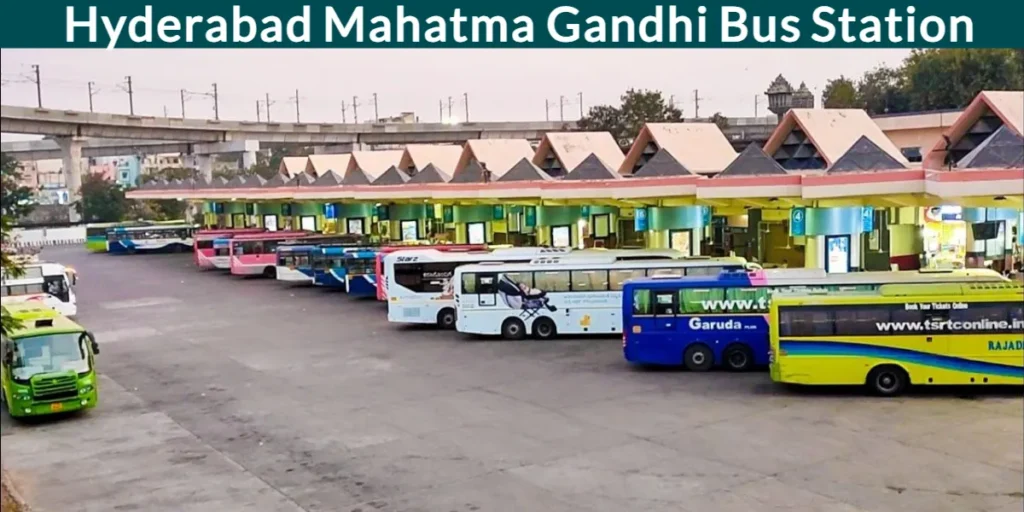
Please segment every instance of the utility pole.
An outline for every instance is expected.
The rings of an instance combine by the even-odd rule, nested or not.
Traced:
[[[341,105],[342,119],[343,124],[347,124],[346,106],[346,102],[342,99]]]
[[[373,93],[374,117],[375,121],[379,120],[380,119],[379,115],[378,106],[378,97],[377,93]]]
[[[186,104],[186,90],[181,88],[180,93],[181,111],[181,115],[182,119],[185,119],[186,115],[185,102]]]
[[[261,122],[261,114],[260,101],[256,99],[256,105],[257,123]]]
[[[163,108],[163,113],[165,118],[169,117],[168,116],[168,110],[166,105],[164,105]]]
[[[301,124],[300,109],[300,102],[299,91],[297,88],[295,91],[295,96],[291,99],[294,99],[295,103],[296,113],[296,124]]]
[[[90,112],[94,112],[93,103],[93,99],[94,93],[93,88],[94,82],[89,81],[87,85],[88,86],[89,102],[89,108]]]
[[[699,97],[699,90],[695,88],[694,93],[694,117],[698,119],[700,118],[699,113],[699,103],[702,98]]]
[[[38,108],[42,108],[41,84],[40,73],[40,65],[31,65],[34,72],[34,83],[36,84],[37,94],[37,102]]]
[[[272,104],[269,97],[269,93],[265,93],[265,113],[268,125],[271,122],[270,107]]]
[[[439,99],[439,122],[443,123],[444,121],[444,105],[443,100]]]
[[[468,93],[464,93],[464,112],[465,122],[469,122],[469,104]]]
[[[212,95],[214,104],[213,107],[215,119],[219,121],[219,102],[218,87],[217,83],[213,83],[212,86],[213,90]]]
[[[353,111],[354,121],[357,125],[359,123],[358,112],[358,98],[357,96],[353,96],[353,101],[352,103],[353,107]]]
[[[583,92],[579,92],[578,95],[580,118],[581,120],[584,116],[584,107],[583,96]]]
[[[759,95],[755,95],[754,98],[754,118],[758,117],[759,111],[758,112],[759,106]]]
[[[130,115],[134,116],[133,90],[132,83],[132,76],[126,76],[127,90],[128,95],[129,99]]]
[[[452,110],[453,104],[453,100],[452,96],[448,96],[448,115],[449,121],[451,121],[453,114]]]
[[[550,121],[550,114],[549,116],[550,109],[549,100],[545,98],[545,115],[546,121]]]
[[[564,113],[565,99],[564,95],[560,95],[559,105],[560,109],[560,121],[564,121]]]

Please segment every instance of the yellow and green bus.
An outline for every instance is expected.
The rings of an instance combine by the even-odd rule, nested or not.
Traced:
[[[21,324],[11,332],[0,335],[0,350],[2,354],[0,365],[0,381],[3,401],[12,417],[34,416],[74,411],[95,407],[97,403],[97,382],[94,362],[99,348],[92,334],[76,323],[40,303],[20,303],[3,306],[4,311]]]
[[[104,223],[91,223],[86,225],[85,230],[85,245],[88,251],[93,252],[107,252],[107,234],[110,229],[121,227],[132,227],[152,225],[172,225],[185,223],[185,220],[155,221],[143,221],[135,221]]]
[[[968,283],[884,285],[876,293],[852,294],[774,296],[770,311],[771,348],[769,357],[771,379],[781,383],[807,385],[865,385],[877,395],[896,396],[912,385],[1024,385],[1024,287],[1012,282],[996,283]]]

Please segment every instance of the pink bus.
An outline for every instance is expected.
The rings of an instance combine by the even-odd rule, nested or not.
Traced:
[[[465,252],[487,250],[489,246],[482,244],[440,244],[436,245],[403,245],[385,246],[379,247],[375,262],[376,284],[377,282],[376,296],[378,301],[387,301],[386,285],[386,281],[384,273],[383,259],[386,255],[396,251],[407,250],[415,250],[432,249],[445,252],[454,251]]]
[[[283,241],[310,236],[316,234],[308,231],[278,231],[273,232],[239,235],[231,238],[228,242],[231,274],[247,276],[260,275],[271,278],[275,278],[277,261],[276,250],[278,244]]]
[[[226,240],[238,235],[259,233],[266,232],[261,228],[246,228],[242,229],[211,229],[198,231],[194,237],[194,261],[197,266],[203,269],[209,269],[213,268],[226,269],[230,268],[230,260],[228,256],[229,249],[226,243],[216,244],[216,240]]]

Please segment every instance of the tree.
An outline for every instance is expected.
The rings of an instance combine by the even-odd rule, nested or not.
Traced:
[[[83,177],[81,187],[81,199],[74,205],[85,222],[117,222],[123,220],[129,209],[130,202],[125,198],[124,191],[113,181],[106,178],[100,173],[85,173]]]
[[[720,130],[724,130],[729,127],[729,122],[728,118],[719,112],[714,113],[709,120],[709,121],[717,125]]]
[[[620,98],[621,103],[619,107],[604,105],[592,107],[586,116],[579,121],[578,125],[582,130],[593,131],[609,131],[621,147],[625,148],[629,146],[644,124],[652,122],[682,122],[683,118],[680,110],[667,103],[660,91],[637,90],[629,89]]]
[[[904,62],[904,73],[911,110],[927,110],[963,108],[983,90],[1024,90],[1024,65],[1020,61],[1018,52],[1012,49],[933,49],[914,51]]]
[[[823,106],[826,108],[859,108],[860,106],[857,89],[853,81],[842,75],[839,78],[828,81],[823,92]]]
[[[911,110],[903,68],[892,68],[881,66],[864,74],[857,84],[858,106],[866,110],[871,114],[878,114],[907,112]]]
[[[13,256],[11,249],[14,219],[26,215],[33,208],[29,201],[31,197],[31,190],[21,184],[22,174],[17,160],[5,154],[0,153],[0,272],[5,277],[17,277],[22,275],[24,271],[22,266]],[[0,332],[7,334],[21,326],[19,322],[0,307]]]

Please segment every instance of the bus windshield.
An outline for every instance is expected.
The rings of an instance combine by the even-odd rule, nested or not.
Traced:
[[[78,373],[84,373],[89,371],[90,367],[87,355],[87,337],[82,333],[59,333],[17,338],[13,340],[13,355],[11,369],[13,378],[20,381],[26,381],[35,375],[48,373],[74,371]]]

